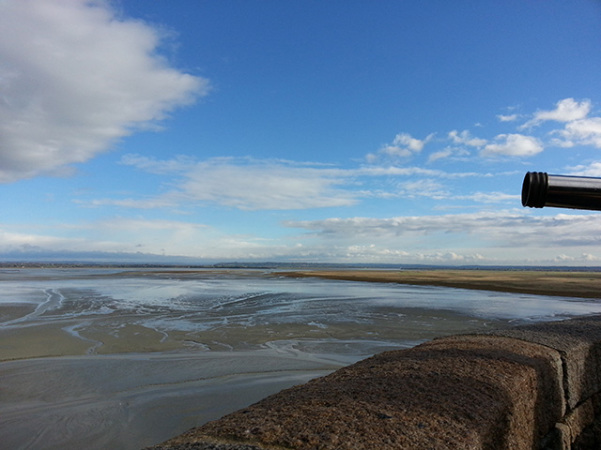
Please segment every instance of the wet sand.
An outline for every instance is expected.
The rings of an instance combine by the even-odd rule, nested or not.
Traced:
[[[102,449],[106,448],[137,449],[163,441],[196,425],[232,412],[288,387],[306,382],[310,379],[330,373],[343,365],[319,359],[302,359],[291,355],[287,357],[270,350],[247,352],[211,352],[196,354],[153,354],[99,355],[7,361],[0,364],[0,390],[2,394],[0,405],[0,439],[3,448],[17,449],[22,448],[58,449],[71,448]]]
[[[480,270],[431,270],[320,270],[285,272],[277,273],[281,276],[292,277],[314,277],[341,280],[371,282],[382,282],[412,285],[425,285],[458,288],[552,296],[587,298],[601,298],[601,272],[555,271]]]
[[[62,301],[74,308],[86,302],[87,290],[73,291],[68,288],[48,289],[47,302],[37,307],[26,295],[23,303],[0,304],[0,316],[6,323],[0,331],[0,391],[4,393],[0,406],[0,441],[12,448],[138,448],[160,442],[189,428],[241,408],[279,390],[331,372],[366,355],[421,342],[440,336],[510,326],[511,318],[475,317],[463,312],[411,303],[406,308],[384,301],[371,304],[372,294],[389,289],[366,289],[362,296],[352,297],[362,286],[335,282],[338,297],[319,293],[305,294],[305,282],[300,296],[264,297],[262,284],[256,285],[253,280],[275,277],[306,277],[447,287],[570,297],[601,298],[601,272],[560,272],[461,270],[390,271],[385,270],[316,270],[273,273],[258,271],[245,273],[244,286],[248,283],[257,294],[220,299],[219,308],[231,308],[227,322],[204,328],[162,330],[145,321],[149,310],[142,308],[139,317],[134,307],[100,314],[93,307],[84,315],[61,316],[58,304]],[[180,273],[169,271],[128,272],[96,276],[99,281],[119,279],[118,285],[131,282],[132,277],[142,277],[164,295],[160,288],[200,277],[225,276],[236,271],[216,272],[187,270]],[[187,309],[167,311],[162,303],[153,310],[166,321],[180,320],[191,312]],[[263,321],[244,321],[265,313],[265,307],[279,311],[275,316],[265,315]],[[346,308],[345,314],[356,321],[338,321],[337,307]],[[423,295],[424,287],[406,294],[411,298]],[[299,312],[292,305],[303,303],[307,309]],[[472,297],[483,298],[486,304],[486,294],[474,293]],[[466,292],[457,292],[457,297],[467,298]],[[291,287],[286,279],[282,292]],[[165,285],[152,281],[165,278]],[[354,316],[349,308],[360,308]],[[79,302],[69,303],[72,294]],[[286,321],[297,314],[300,320]],[[437,299],[446,302],[446,293]]]

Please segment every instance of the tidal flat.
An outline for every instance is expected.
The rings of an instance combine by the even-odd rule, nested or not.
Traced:
[[[580,315],[601,313],[601,274],[593,272],[569,272],[461,270],[392,271],[312,271],[157,269],[53,269],[17,269],[0,271],[0,440],[11,448],[97,448],[136,449],[155,444],[274,393],[385,350],[410,347],[435,337],[500,328],[535,321],[557,320]]]

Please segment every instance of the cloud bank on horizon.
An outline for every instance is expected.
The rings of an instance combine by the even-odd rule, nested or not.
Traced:
[[[601,177],[601,113],[596,92],[583,70],[567,70],[555,76],[578,88],[534,86],[502,73],[489,75],[490,93],[477,88],[483,68],[474,63],[474,78],[467,78],[465,62],[444,65],[444,56],[431,60],[449,27],[457,39],[457,55],[476,38],[443,14],[465,15],[464,7],[446,5],[439,13],[386,1],[372,9],[353,1],[339,20],[338,35],[332,35],[330,6],[234,2],[240,13],[231,17],[229,7],[221,5],[181,5],[75,0],[5,0],[0,3],[0,184],[3,214],[0,224],[0,259],[53,259],[175,261],[253,260],[425,264],[601,264],[601,216],[590,212],[521,209],[519,195],[523,173],[529,169]],[[572,32],[573,43],[585,42],[601,20],[569,7],[579,27],[558,29],[552,6],[512,4],[502,21],[518,10],[529,20],[539,20],[538,28],[519,27],[496,56],[518,64],[523,39]],[[428,25],[419,52],[392,20],[376,28],[364,15],[387,17],[391,12],[416,18],[416,27]],[[537,63],[524,54],[521,68],[529,77],[564,60],[575,61],[571,46],[562,53],[553,46],[550,57]],[[492,1],[469,13],[498,17]],[[389,102],[397,91],[401,97],[421,96],[417,102]],[[453,82],[463,83],[460,96],[443,88]],[[580,66],[595,64],[583,48]],[[423,76],[429,66],[439,71],[439,79]],[[487,32],[488,23],[472,28],[474,34]],[[358,20],[371,34],[355,33]],[[601,39],[601,32],[589,43],[592,50]]]

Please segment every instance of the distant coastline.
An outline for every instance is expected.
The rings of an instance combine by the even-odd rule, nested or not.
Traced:
[[[472,271],[538,271],[561,272],[601,272],[601,266],[561,266],[539,265],[443,265],[413,264],[341,263],[293,262],[266,261],[252,262],[237,261],[231,262],[203,263],[194,264],[190,263],[171,263],[151,262],[145,263],[132,261],[112,262],[79,261],[59,260],[53,261],[49,260],[8,260],[0,262],[0,268],[8,269],[13,268],[135,268],[158,269],[231,269],[302,270],[324,269],[333,270],[347,270],[420,271],[441,270]]]

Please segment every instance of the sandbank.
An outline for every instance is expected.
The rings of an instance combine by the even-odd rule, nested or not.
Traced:
[[[456,270],[436,269],[427,270],[317,270],[278,272],[276,275],[290,277],[314,277],[341,280],[369,282],[383,282],[413,285],[425,285],[458,288],[553,296],[588,298],[601,298],[601,273],[589,271],[547,271],[525,270],[474,270],[460,269]]]

